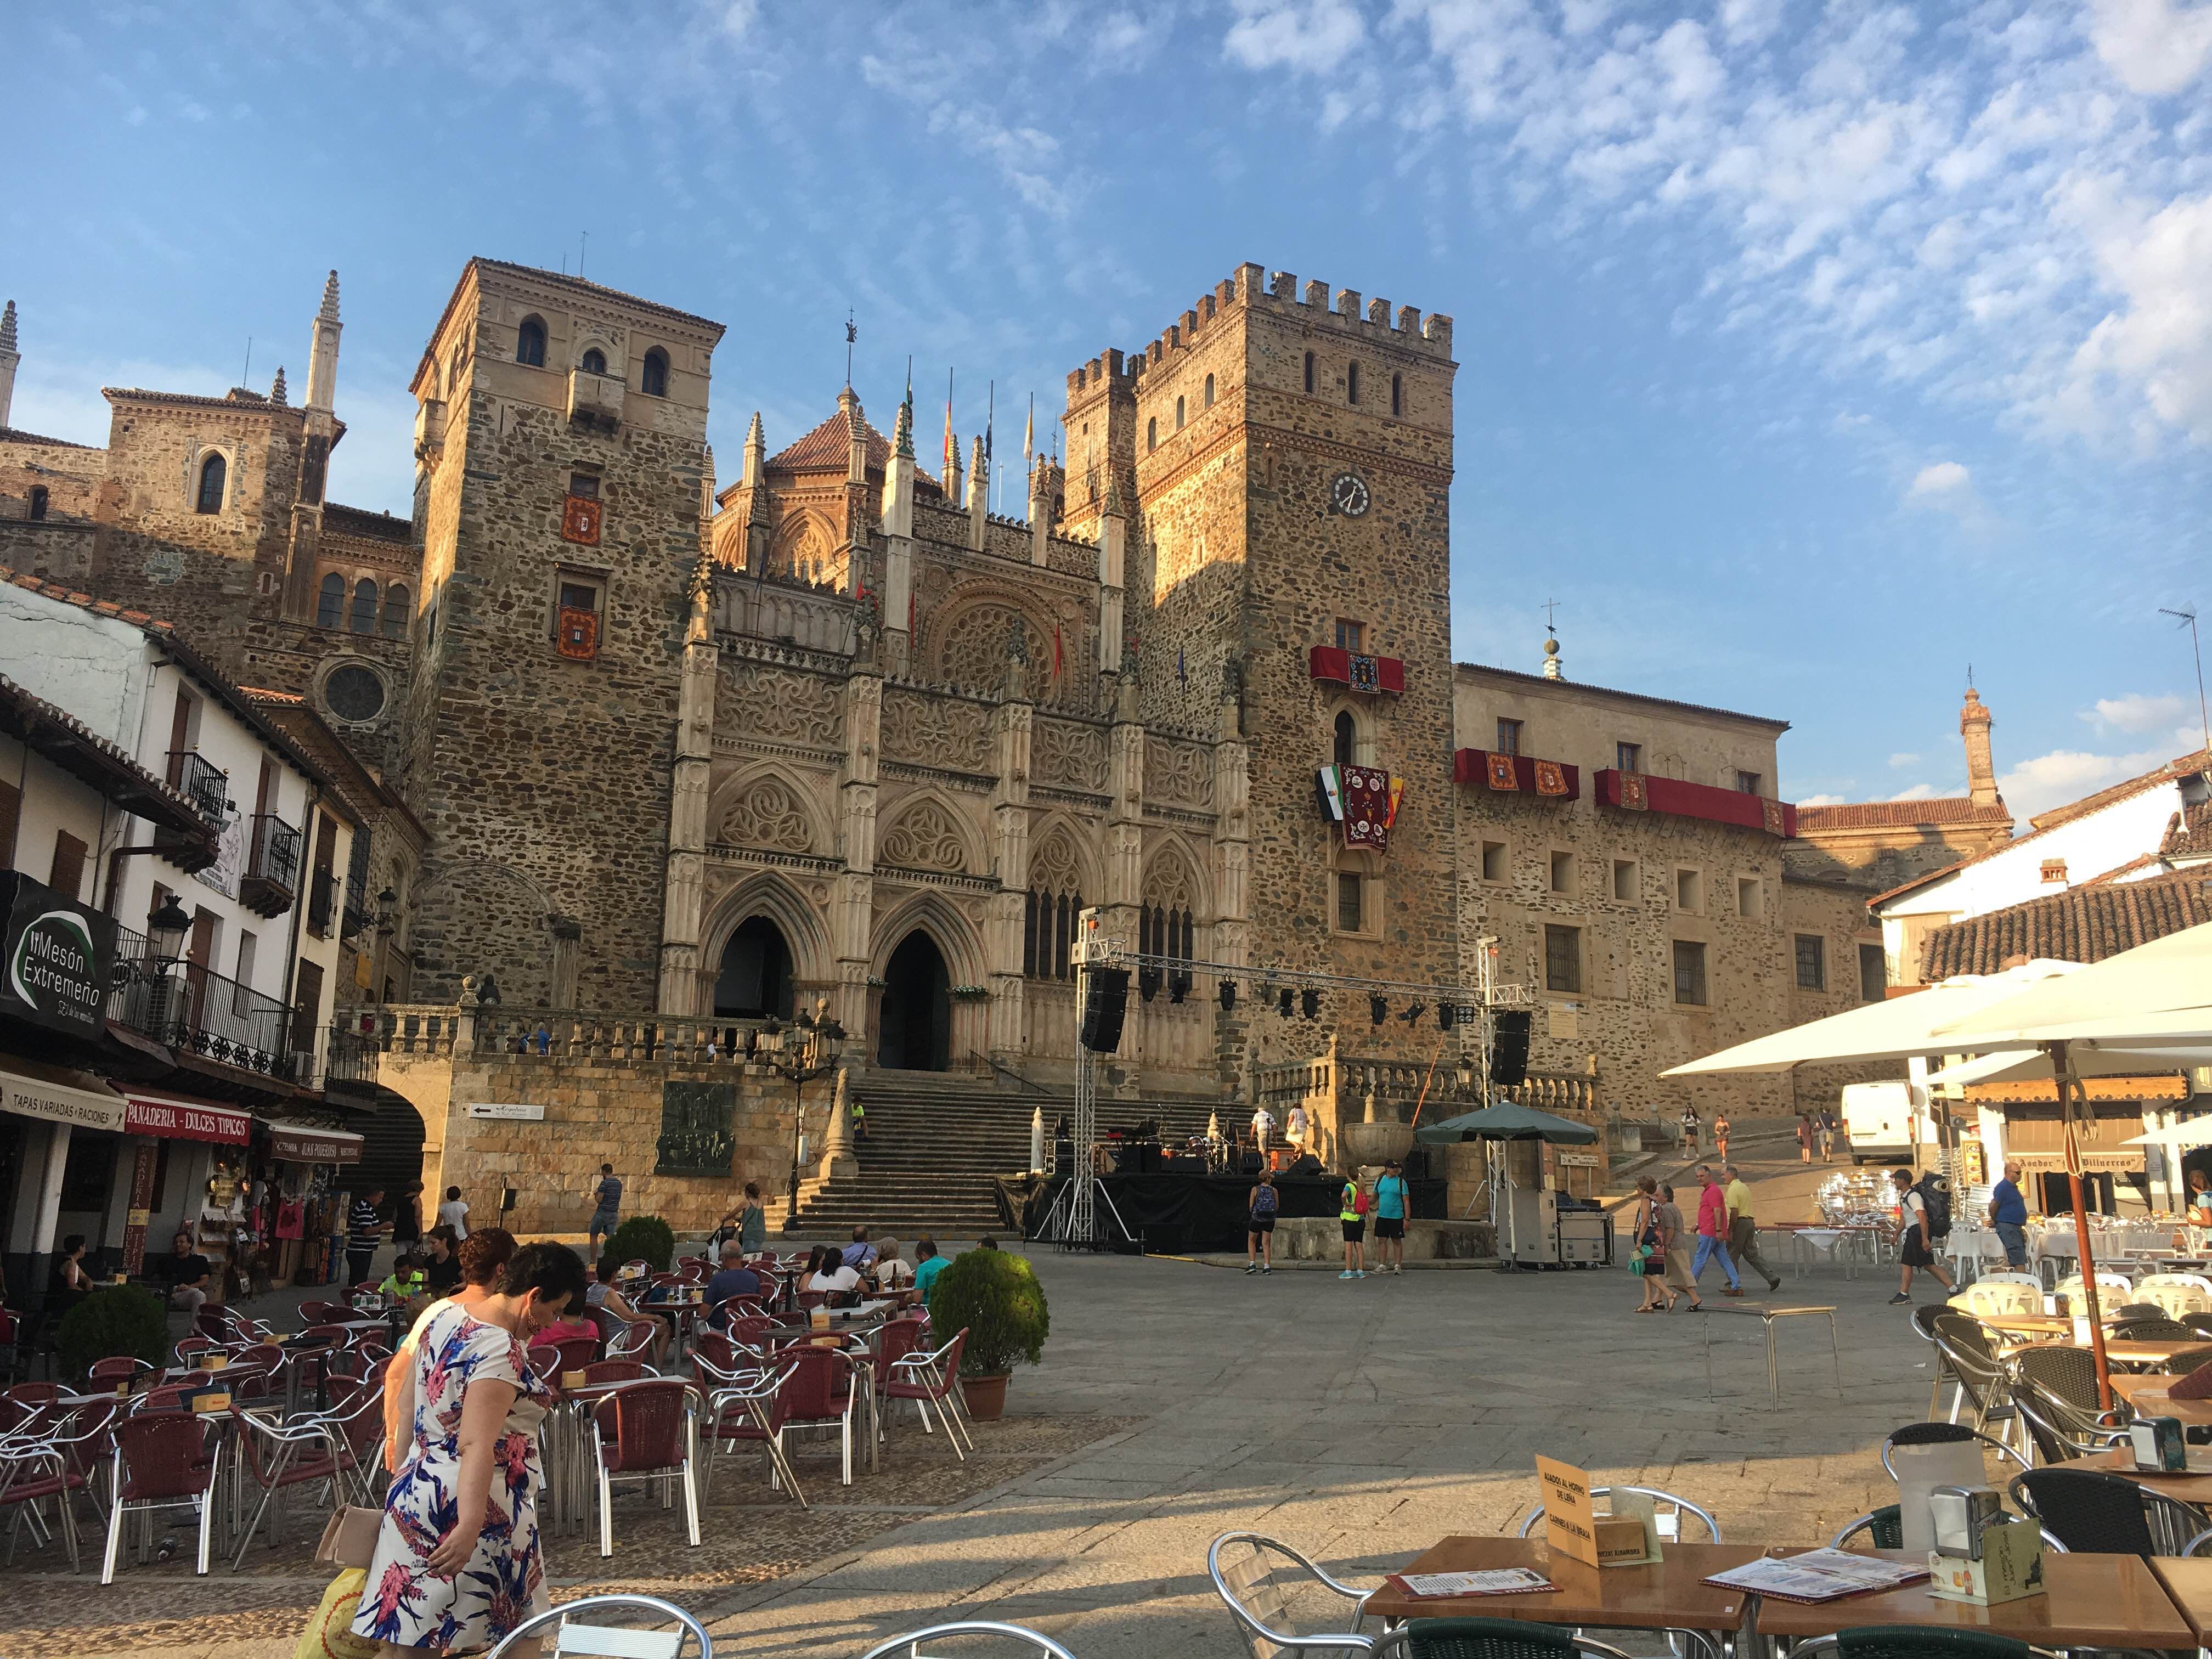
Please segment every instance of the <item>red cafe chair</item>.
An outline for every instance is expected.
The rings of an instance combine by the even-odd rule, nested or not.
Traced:
[[[143,1406],[114,1424],[107,1532],[101,1583],[112,1583],[128,1516],[159,1509],[189,1508],[198,1515],[198,1546],[196,1572],[202,1577],[208,1572],[216,1489],[220,1475],[220,1444],[211,1444],[207,1424],[198,1416],[173,1410],[147,1412]],[[143,1561],[148,1539],[142,1532],[140,1554]]]
[[[592,1450],[596,1473],[601,1557],[612,1556],[612,1486],[618,1481],[660,1481],[665,1508],[673,1502],[672,1483],[680,1483],[684,1500],[689,1544],[700,1545],[699,1496],[692,1467],[696,1437],[693,1393],[680,1379],[640,1380],[617,1388],[595,1405],[592,1411]]]

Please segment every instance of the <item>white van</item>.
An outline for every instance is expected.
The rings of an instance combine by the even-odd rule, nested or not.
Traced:
[[[1855,1164],[1873,1161],[1906,1164],[1912,1162],[1914,1139],[1927,1146],[1937,1139],[1932,1115],[1923,1109],[1916,1113],[1911,1104],[1909,1085],[1901,1080],[1849,1085],[1841,1089],[1842,1119]]]

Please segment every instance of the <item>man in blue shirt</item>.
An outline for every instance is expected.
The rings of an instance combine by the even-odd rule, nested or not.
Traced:
[[[925,1235],[917,1243],[914,1283],[925,1305],[930,1297],[935,1280],[946,1266],[946,1259],[940,1255],[933,1240]]]
[[[1378,1272],[1401,1274],[1408,1189],[1398,1160],[1386,1160],[1383,1174],[1376,1181],[1374,1190]]]
[[[726,1241],[721,1249],[720,1269],[709,1279],[705,1293],[706,1304],[713,1309],[726,1299],[734,1297],[759,1297],[763,1287],[758,1276],[744,1265],[744,1249],[735,1238]]]
[[[877,1249],[869,1243],[866,1227],[860,1226],[853,1229],[850,1243],[842,1252],[842,1264],[862,1273],[873,1265],[878,1256]]]
[[[2027,1210],[2018,1182],[2023,1168],[2017,1159],[2008,1159],[2003,1165],[2002,1178],[1993,1187],[1988,1212],[1992,1225],[2004,1246],[2008,1269],[2024,1270],[2028,1267],[2025,1235]]]

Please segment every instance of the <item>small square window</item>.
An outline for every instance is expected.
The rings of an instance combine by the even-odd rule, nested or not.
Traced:
[[[1507,880],[1509,872],[1507,844],[1502,842],[1485,841],[1481,848],[1481,878],[1485,882],[1503,883]]]
[[[1737,882],[1737,904],[1739,914],[1746,918],[1756,918],[1764,915],[1763,883],[1756,878],[1738,878]]]
[[[1495,752],[1510,756],[1521,755],[1521,740],[1523,723],[1518,720],[1501,718],[1497,720],[1497,731]]]
[[[1735,788],[1740,793],[1755,796],[1762,794],[1763,774],[1739,769],[1735,773]]]
[[[1878,944],[1861,944],[1857,948],[1861,996],[1863,1002],[1880,1001],[1885,1000],[1887,974],[1886,953],[1883,946]]]
[[[1364,653],[1365,649],[1365,623],[1358,620],[1340,617],[1336,620],[1335,627],[1337,648],[1354,653]]]
[[[1694,869],[1678,869],[1675,872],[1675,901],[1677,909],[1695,914],[1703,910],[1702,872]]]
[[[1616,745],[1616,769],[1623,773],[1634,774],[1641,771],[1641,744],[1619,741]]]
[[[1814,991],[1826,991],[1825,939],[1820,935],[1796,934],[1794,940],[1796,975],[1798,988]]]
[[[600,480],[598,475],[582,472],[571,472],[568,494],[582,499],[599,500],[600,490]]]
[[[1577,994],[1581,992],[1580,960],[1580,930],[1571,926],[1546,925],[1544,931],[1546,987],[1548,991]]]
[[[1364,931],[1364,878],[1356,872],[1340,872],[1336,878],[1336,931],[1346,933],[1358,933]]]
[[[1640,897],[1640,874],[1638,866],[1635,860],[1614,860],[1612,865],[1612,883],[1613,896],[1617,902],[1634,902]]]
[[[1571,853],[1553,851],[1549,857],[1549,889],[1554,893],[1571,894],[1575,890],[1574,874],[1574,857]]]
[[[1702,1006],[1708,1003],[1706,976],[1706,947],[1703,943],[1677,940],[1672,945],[1674,989],[1674,1000],[1678,1004]]]

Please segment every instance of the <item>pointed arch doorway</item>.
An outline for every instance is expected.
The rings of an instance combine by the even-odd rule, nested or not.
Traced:
[[[950,975],[941,951],[927,933],[918,929],[908,934],[893,951],[886,966],[881,1006],[878,1064],[886,1069],[941,1072],[950,1067],[951,1012]]]
[[[717,1018],[792,1018],[794,1010],[791,951],[781,930],[767,916],[753,915],[740,924],[724,946],[714,994],[714,1012]]]

